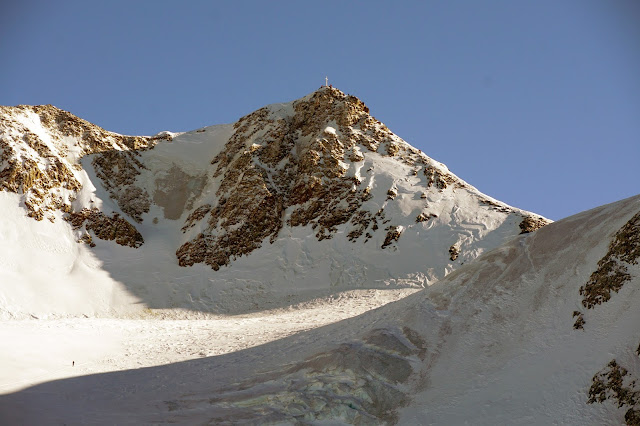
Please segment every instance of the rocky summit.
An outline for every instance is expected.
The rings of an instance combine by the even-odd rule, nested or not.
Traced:
[[[54,106],[0,107],[0,186],[3,205],[11,205],[16,217],[26,215],[33,221],[47,222],[65,237],[63,261],[43,247],[52,262],[75,267],[56,267],[49,280],[68,283],[78,265],[84,265],[83,280],[99,274],[102,285],[111,286],[116,282],[151,308],[186,308],[207,311],[235,311],[317,294],[355,288],[423,287],[437,281],[461,265],[521,233],[530,232],[550,222],[545,218],[507,205],[484,194],[449,171],[446,167],[404,141],[371,115],[369,109],[359,98],[327,86],[293,102],[265,106],[230,125],[211,126],[184,133],[162,132],[154,136],[125,136],[107,131]],[[82,313],[110,312],[118,308],[104,299]],[[188,297],[172,296],[177,288],[187,289]],[[9,310],[12,315],[22,311],[19,302]],[[20,275],[9,266],[0,273]],[[16,244],[31,244],[23,236]]]
[[[520,225],[534,222],[541,226],[546,223],[543,219],[498,204],[478,193],[447,170],[443,165],[432,160],[396,136],[383,124],[371,116],[365,104],[354,96],[346,95],[337,89],[324,87],[311,95],[290,104],[266,107],[240,119],[234,126],[235,131],[221,152],[212,160],[213,176],[221,179],[212,196],[199,200],[202,204],[188,216],[183,230],[190,239],[177,250],[179,264],[186,265],[203,262],[217,270],[237,258],[261,247],[264,241],[275,242],[283,227],[311,227],[311,231],[319,241],[335,237],[344,238],[355,244],[370,244],[381,250],[395,248],[404,231],[415,234],[429,227],[427,221],[443,215],[451,217],[456,205],[449,211],[430,205],[444,199],[455,200],[455,192],[476,193],[479,203],[501,212],[504,220],[511,214],[517,215]],[[444,254],[452,247],[469,249],[469,232],[463,232],[450,240],[451,244],[442,248]]]

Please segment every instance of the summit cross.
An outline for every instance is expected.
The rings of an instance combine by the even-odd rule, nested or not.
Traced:
[[[325,77],[325,86],[328,86],[328,77]]]

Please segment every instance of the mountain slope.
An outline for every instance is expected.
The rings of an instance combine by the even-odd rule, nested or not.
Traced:
[[[213,175],[221,180],[212,184],[209,196],[201,197],[199,206],[187,220],[183,229],[189,240],[177,252],[180,264],[207,263],[217,270],[231,261],[260,247],[267,238],[273,243],[285,225],[291,228],[310,226],[319,242],[340,233],[353,243],[366,243],[371,240],[376,248],[393,250],[405,231],[412,237],[431,225],[443,222],[462,228],[457,236],[454,231],[438,257],[454,257],[449,251],[453,246],[461,262],[474,256],[465,253],[472,250],[474,228],[485,227],[491,231],[510,215],[483,211],[497,208],[500,213],[519,213],[519,223],[532,215],[495,203],[450,173],[443,165],[432,160],[407,144],[368,114],[368,109],[359,99],[325,86],[311,95],[289,104],[265,107],[243,118],[234,125],[235,131],[223,150],[211,162],[216,166]],[[433,272],[433,278],[444,275],[442,271]]]
[[[640,247],[640,197],[636,196],[561,220],[532,234],[515,240],[481,258],[430,289],[429,302],[441,316],[441,335],[435,368],[429,369],[428,388],[415,397],[413,404],[400,416],[403,422],[443,422],[485,424],[505,423],[541,424],[611,424],[622,420],[627,410],[640,407],[621,404],[620,410],[611,392],[604,397],[613,401],[603,404],[588,404],[595,375],[615,359],[630,371],[630,376],[640,377],[640,360],[636,351],[640,342],[640,306],[638,254]],[[608,287],[608,278],[598,273],[613,251],[619,250],[621,239],[626,252],[637,255],[616,262],[629,275],[615,290],[611,289],[609,301],[596,306],[591,305],[587,293],[596,294],[598,290],[584,291],[586,283],[597,282],[599,287]],[[583,317],[584,322],[577,328],[576,315]]]
[[[20,208],[37,220],[49,219],[38,227],[57,230],[66,245],[58,250],[39,244],[37,234],[29,233],[17,239],[5,238],[0,259],[8,258],[2,273],[16,282],[14,288],[1,287],[4,297],[13,300],[11,308],[2,307],[4,315],[66,313],[67,307],[49,299],[50,312],[32,311],[34,304],[15,295],[15,289],[41,288],[42,280],[28,277],[23,257],[50,258],[55,273],[48,274],[47,286],[60,286],[72,292],[83,284],[72,275],[80,269],[99,278],[118,300],[87,301],[85,314],[110,314],[139,309],[183,308],[231,313],[271,307],[354,288],[393,288],[428,285],[521,232],[528,232],[549,222],[542,217],[505,205],[483,194],[448,171],[446,167],[407,144],[369,114],[368,108],[357,98],[325,86],[298,101],[267,106],[230,125],[212,126],[181,134],[163,132],[153,137],[132,137],[113,134],[54,107],[2,107],[0,118],[1,163],[0,168],[0,201],[9,213],[5,231],[21,222]],[[22,257],[16,258],[14,247],[21,247]],[[55,260],[60,249],[68,254]],[[73,246],[75,240],[86,246]]]
[[[638,347],[640,340],[640,269],[637,255],[640,249],[640,195],[550,224],[535,232],[514,239],[466,264],[439,282],[404,299],[350,319],[237,352],[149,368],[78,377],[43,384],[0,398],[0,418],[12,423],[67,422],[205,423],[228,424],[260,422],[284,423],[409,424],[570,424],[574,425],[637,424],[640,366]],[[626,276],[604,302],[591,307],[589,294],[602,294],[585,286],[588,282],[607,287],[607,278],[597,272],[610,261]],[[582,328],[575,327],[574,310],[583,312]],[[621,246],[628,255],[618,257]]]
[[[290,358],[279,369],[267,365],[268,375],[248,375],[238,384],[222,385],[211,393],[192,395],[173,401],[172,407],[188,416],[194,401],[202,401],[210,395],[209,403],[197,406],[216,421],[255,418],[266,413],[272,421],[287,421],[337,419],[348,423],[451,424],[611,424],[619,422],[636,425],[640,410],[640,328],[640,266],[640,195],[556,222],[531,234],[513,240],[462,267],[438,283],[399,302],[341,324],[341,335],[360,335],[337,343],[331,339],[335,330],[324,330],[324,349],[294,363]],[[626,274],[615,290],[609,286],[609,277],[598,272],[610,261]],[[607,301],[592,307],[588,293],[602,294],[595,290],[584,290],[587,282],[611,289]],[[575,327],[575,311],[582,311],[585,319],[581,327]],[[622,250],[626,255],[612,260],[612,254]],[[264,350],[278,352],[278,343]],[[288,342],[288,349],[293,352],[297,347]]]
[[[254,366],[235,364],[242,373],[205,391],[170,401],[173,417],[186,419],[192,415],[218,422],[265,418],[275,422],[338,420],[351,424],[374,424],[385,422],[404,424],[610,424],[620,422],[636,425],[640,410],[640,328],[640,265],[640,195],[556,222],[528,235],[521,236],[467,264],[434,285],[399,302],[298,339],[298,343],[282,342],[262,349],[262,353],[303,352],[297,360],[267,358],[256,373]],[[610,286],[610,276],[599,272],[611,262],[625,275],[615,287]],[[591,295],[600,294],[609,289],[601,304],[591,305]],[[575,326],[576,310],[585,318],[580,327]],[[316,340],[313,350],[305,347]]]

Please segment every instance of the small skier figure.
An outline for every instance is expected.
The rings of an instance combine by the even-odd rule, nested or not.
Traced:
[[[72,361],[72,368],[75,364],[75,361]]]

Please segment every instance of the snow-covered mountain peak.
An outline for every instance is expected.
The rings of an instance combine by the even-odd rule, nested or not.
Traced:
[[[323,87],[309,95],[287,104],[275,104],[260,109],[240,119],[234,126],[234,133],[212,163],[215,167],[213,175],[219,179],[188,218],[183,229],[187,239],[177,252],[181,266],[204,262],[217,269],[262,246],[266,240],[275,243],[283,228],[309,227],[319,242],[336,236],[355,244],[369,244],[379,250],[395,250],[399,240],[405,231],[414,238],[427,229],[443,224],[450,226],[453,212],[462,217],[470,215],[469,224],[486,214],[489,229],[514,214],[516,227],[526,218],[529,223],[545,224],[544,219],[502,204],[482,194],[448,171],[446,167],[409,145],[369,114],[369,108],[357,98],[330,87]],[[470,230],[456,236],[449,236],[442,256],[452,262],[461,255],[461,263],[478,254],[467,250],[469,244],[477,239]]]
[[[0,334],[9,345],[0,358],[0,424],[172,423],[511,424],[640,424],[640,291],[640,195],[593,209],[546,226],[547,219],[491,199],[400,138],[371,116],[363,102],[329,86],[295,101],[266,106],[231,124],[205,127],[183,133],[162,132],[152,137],[124,136],[109,132],[52,106],[0,107]]]
[[[436,281],[456,268],[522,232],[528,232],[549,222],[544,218],[507,205],[485,195],[453,174],[444,166],[402,140],[371,115],[368,107],[358,98],[331,87],[323,87],[293,102],[269,105],[243,117],[233,124],[205,127],[184,133],[162,132],[154,136],[125,136],[110,132],[51,106],[2,107],[0,114],[1,182],[4,196],[14,192],[34,219],[67,220],[71,240],[86,244],[87,255],[100,258],[100,264],[119,266],[109,274],[151,306],[186,306],[206,310],[243,309],[244,304],[255,305],[254,294],[267,301],[307,294],[353,288],[423,286]],[[171,302],[158,282],[180,290]],[[163,271],[151,280],[137,271],[144,269]]]

